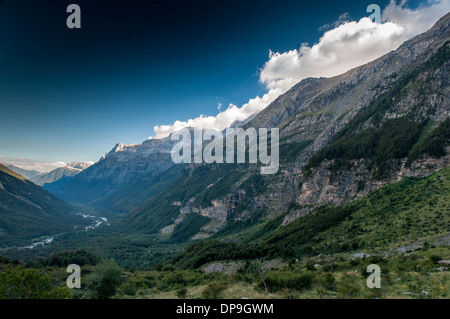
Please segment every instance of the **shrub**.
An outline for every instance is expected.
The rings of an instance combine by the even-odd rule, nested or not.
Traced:
[[[265,274],[265,279],[264,280],[269,289],[274,290],[284,289],[285,288],[297,290],[310,289],[314,277],[310,272],[301,273],[296,273],[289,271],[270,271]],[[264,283],[260,283],[261,288],[263,284]]]
[[[317,277],[315,282],[325,289],[332,291],[335,291],[336,289],[336,282],[335,278],[331,272],[327,272]]]
[[[187,289],[185,288],[181,288],[179,289],[178,289],[176,293],[178,298],[181,299],[185,299],[187,295]]]
[[[122,275],[122,269],[112,260],[106,260],[96,266],[92,274],[87,277],[87,282],[86,287],[91,298],[98,299],[107,299],[111,297],[116,293],[117,289],[123,281]]]
[[[167,265],[163,266],[165,267],[162,267],[161,271],[168,272],[175,271],[176,269],[176,267],[170,264]]]
[[[356,298],[356,297],[360,290],[358,284],[357,284],[355,276],[347,274],[343,274],[345,275],[339,280],[337,287],[337,291],[340,297],[343,298],[352,298],[350,299]]]
[[[208,299],[219,299],[222,293],[226,288],[226,286],[222,283],[212,283],[206,287],[202,293],[203,298]]]
[[[0,299],[66,299],[70,297],[70,290],[66,287],[59,287],[52,284],[50,277],[36,269],[24,269],[20,268],[15,268],[9,269],[0,273]]]
[[[159,262],[154,266],[155,270],[160,271],[161,271],[164,266],[165,265],[161,262]]]
[[[135,283],[131,281],[127,281],[126,283],[121,286],[120,285],[119,292],[121,292],[123,294],[130,296],[135,296],[137,291],[137,288],[136,283]]]
[[[443,259],[442,258],[442,257],[437,255],[432,255],[429,257],[431,261],[435,264],[439,263],[437,262]]]

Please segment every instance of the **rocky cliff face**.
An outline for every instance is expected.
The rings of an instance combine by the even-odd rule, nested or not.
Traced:
[[[375,158],[363,157],[346,160],[345,168],[336,168],[336,160],[324,158],[306,173],[305,167],[317,153],[325,149],[343,132],[353,137],[366,130],[375,131],[393,119],[409,118],[412,123],[427,123],[427,129],[421,127],[421,138],[450,116],[450,101],[448,73],[450,64],[448,52],[450,36],[450,14],[447,14],[429,31],[406,42],[396,50],[372,62],[332,78],[306,79],[295,86],[245,124],[243,128],[280,127],[280,171],[275,175],[262,177],[262,181],[266,186],[263,191],[248,193],[242,185],[249,175],[259,174],[258,170],[251,167],[230,184],[228,194],[209,197],[209,205],[204,207],[191,202],[188,208],[183,204],[185,210],[207,216],[218,222],[249,219],[257,211],[265,210],[265,219],[288,211],[284,224],[313,211],[316,207],[327,204],[340,205],[364,195],[373,190],[406,176],[424,177],[448,166],[449,155],[439,158],[426,155],[414,160],[408,166],[406,156],[389,158],[383,164],[389,166],[389,175],[378,177]],[[191,173],[195,175],[195,168],[187,168]],[[213,184],[212,190],[220,186]]]

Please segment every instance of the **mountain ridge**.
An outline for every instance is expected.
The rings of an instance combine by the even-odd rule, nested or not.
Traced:
[[[446,14],[428,31],[407,41],[397,49],[369,63],[332,78],[311,78],[303,80],[277,99],[247,123],[243,128],[280,127],[280,171],[273,176],[257,177],[256,167],[251,165],[236,166],[218,165],[187,165],[182,175],[174,184],[176,188],[166,190],[127,216],[123,226],[142,231],[155,231],[155,225],[167,227],[192,212],[211,218],[211,224],[201,228],[211,236],[229,221],[253,218],[268,220],[280,215],[294,205],[300,207],[286,219],[286,223],[315,210],[314,206],[330,204],[341,205],[360,197],[382,186],[398,180],[405,176],[427,176],[448,166],[448,155],[441,158],[417,159],[410,168],[405,166],[407,155],[419,140],[419,133],[423,135],[431,134],[450,114],[448,75],[449,63],[448,55],[450,35],[449,26],[450,14]],[[401,138],[409,139],[405,155],[390,151],[383,161],[387,175],[380,178],[375,173],[379,168],[371,158],[350,158],[354,166],[350,171],[332,169],[333,161],[320,161],[318,168],[305,174],[305,169],[313,156],[327,147],[334,137],[346,129],[352,137],[359,132],[366,134],[373,131],[381,136],[397,138],[401,146]],[[177,185],[195,185],[207,180],[211,176],[206,189],[188,194]],[[417,134],[413,136],[395,136],[395,130],[405,131],[417,125]],[[355,122],[366,113],[370,115],[362,122]],[[161,210],[167,214],[166,218],[160,217]],[[174,202],[180,203],[182,208],[173,206]],[[356,131],[349,131],[353,124]],[[385,143],[383,147],[390,147]]]

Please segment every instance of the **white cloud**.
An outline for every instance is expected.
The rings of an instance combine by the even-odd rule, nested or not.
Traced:
[[[28,170],[35,170],[41,172],[48,172],[57,168],[65,166],[67,164],[64,162],[49,162],[35,161],[23,158],[19,158],[17,159],[11,160],[6,163],[11,164],[20,168]]]
[[[187,127],[201,127],[205,129],[213,129],[222,130],[236,121],[243,121],[249,116],[262,110],[279,96],[284,93],[297,83],[308,77],[332,77],[343,73],[353,68],[371,61],[395,49],[406,40],[429,29],[441,16],[450,11],[450,0],[430,1],[413,10],[406,8],[406,0],[397,5],[393,0],[383,11],[382,23],[378,24],[365,17],[358,21],[347,22],[348,15],[342,15],[336,24],[335,28],[324,33],[318,42],[311,46],[303,44],[300,48],[281,53],[270,51],[269,58],[260,71],[260,80],[269,91],[261,97],[258,96],[240,107],[232,104],[224,111],[215,116],[202,116],[185,121],[177,121],[170,125],[154,126],[155,138],[162,138],[177,130]]]
[[[429,29],[444,15],[450,11],[450,0],[429,0],[421,5],[416,9],[413,10],[405,7],[407,1],[403,0],[400,5],[396,5],[395,1],[391,0],[390,4],[383,10],[382,19],[384,21],[391,21],[404,27],[406,31],[403,38],[406,40]]]
[[[341,74],[350,69],[371,61],[388,52],[401,43],[398,39],[404,32],[404,28],[391,22],[379,24],[373,22],[368,18],[364,18],[359,21],[345,23],[336,28],[326,32],[317,43],[311,47],[305,45],[300,48],[283,53],[271,52],[269,61],[264,66],[260,75],[260,80],[270,89],[280,88],[283,92],[303,79],[310,77],[329,77]]]

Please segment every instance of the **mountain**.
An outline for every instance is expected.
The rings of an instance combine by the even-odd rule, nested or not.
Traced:
[[[31,179],[34,183],[40,186],[51,183],[55,182],[63,178],[74,176],[78,174],[93,164],[88,163],[74,162],[70,162],[66,166],[55,169],[47,173],[42,174]]]
[[[357,200],[338,207],[323,207],[288,224],[283,226],[283,215],[264,223],[243,229],[234,224],[234,234],[228,227],[229,232],[223,232],[213,240],[207,240],[193,243],[171,261],[176,266],[182,268],[199,268],[204,264],[212,261],[235,260],[262,258],[268,260],[279,257],[289,260],[314,256],[328,260],[328,258],[348,260],[368,256],[382,256],[389,259],[398,254],[403,257],[405,252],[427,247],[440,247],[444,252],[450,243],[449,225],[450,216],[444,212],[450,198],[450,167],[424,178],[415,178],[405,177],[401,181],[384,186]]]
[[[45,185],[45,188],[51,191],[56,195],[69,202],[87,204],[98,207],[112,209],[119,211],[126,212],[132,207],[138,206],[141,200],[146,201],[160,191],[166,188],[173,180],[174,174],[162,174],[174,165],[170,155],[173,145],[178,142],[172,141],[169,137],[162,139],[148,139],[141,144],[127,145],[119,143],[96,163],[75,176],[62,179],[55,183]]]
[[[13,171],[26,178],[29,180],[31,180],[36,177],[42,174],[43,173],[37,172],[39,171],[23,169],[14,165],[10,164],[8,165],[6,164],[4,165]]]
[[[57,197],[1,164],[0,165],[0,247],[15,245],[19,243],[34,239],[38,239],[44,236],[50,236],[65,231],[73,230],[76,225],[81,225],[85,223],[80,216],[76,215],[74,208]]]
[[[41,173],[37,171],[33,170],[29,170],[23,169],[13,165],[7,165],[8,168],[21,175],[25,177],[37,185],[42,186],[47,183],[52,183],[57,181],[65,177],[75,176],[76,175],[93,164],[81,162],[71,162],[64,166],[53,170],[47,173]]]
[[[286,225],[327,205],[343,205],[384,186],[407,177],[426,177],[449,166],[449,129],[450,101],[448,73],[450,62],[450,14],[446,14],[428,31],[407,41],[397,49],[374,61],[332,78],[311,78],[303,80],[277,99],[242,127],[267,128],[278,127],[280,131],[280,169],[275,175],[260,175],[259,165],[203,164],[187,165],[172,185],[130,213],[121,224],[129,230],[150,233],[162,232],[173,235],[179,228],[195,228],[197,235],[191,238],[205,238],[214,234],[252,225],[283,216],[282,224]],[[187,218],[192,214],[209,218],[207,225],[198,219]]]
[[[66,166],[67,167],[78,170],[82,171],[83,170],[84,170],[94,164],[91,161],[90,163],[84,162],[69,162],[71,163],[67,163]]]

